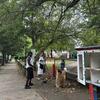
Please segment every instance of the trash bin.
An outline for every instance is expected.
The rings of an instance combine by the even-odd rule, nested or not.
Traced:
[[[100,100],[100,87],[96,86],[92,84],[89,84],[89,90],[90,100]]]
[[[96,86],[95,85],[93,89],[94,93],[94,100],[100,100],[100,87]]]

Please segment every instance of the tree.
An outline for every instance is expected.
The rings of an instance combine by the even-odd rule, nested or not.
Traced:
[[[32,44],[33,48],[34,48],[41,51],[47,48],[47,47],[51,47],[51,44],[53,44],[52,47],[56,47],[58,49],[66,49],[73,48],[75,45],[77,41],[76,40],[82,41],[83,46],[84,45],[87,44],[86,42],[85,44],[86,37],[90,36],[89,34],[87,35],[85,36],[85,34],[89,33],[87,32],[93,33],[92,30],[93,29],[96,33],[97,34],[98,29],[95,26],[95,28],[92,27],[90,28],[89,26],[93,25],[94,27],[93,21],[95,18],[87,16],[90,15],[88,11],[90,11],[90,3],[93,4],[94,0],[89,1],[89,0],[80,1],[80,0],[36,0],[23,0],[19,1],[15,0],[10,0],[12,1],[7,1],[3,2],[0,6],[3,9],[0,9],[1,15],[0,19],[1,23],[1,29],[2,27],[6,35],[9,33],[13,33],[14,36],[18,36],[18,38],[21,38],[27,35],[29,37],[32,39]],[[95,42],[96,41],[97,42],[99,38],[97,39],[93,41]],[[88,43],[89,46],[91,42],[87,41]],[[22,43],[21,45],[21,49],[23,47]],[[17,39],[16,37],[16,41],[20,41]],[[97,35],[92,35],[94,36],[92,37],[96,36]],[[5,31],[7,28],[7,32]],[[99,1],[97,0],[96,0],[96,2]],[[96,5],[97,6],[99,4],[96,4]],[[98,25],[99,27],[99,24],[95,24]],[[24,40],[25,38],[21,39]],[[99,11],[99,9],[96,10]],[[40,49],[41,47],[42,49],[42,50]],[[63,44],[64,46],[61,45]],[[7,22],[6,20],[7,18]],[[88,26],[87,24],[88,22]]]
[[[37,2],[33,1],[28,1],[16,2],[18,1],[10,2],[10,4],[11,8],[9,10],[8,16],[9,14],[11,17],[12,13],[14,17],[17,13],[21,25],[25,27],[22,28],[22,32],[23,30],[25,34],[32,38],[33,48],[37,47],[37,46],[41,40],[45,38],[46,40],[46,42],[43,42],[41,46],[40,44],[40,48],[44,47],[45,50],[49,45],[50,45],[57,40],[60,40],[64,38],[62,37],[66,37],[68,39],[67,37],[73,37],[74,35],[74,33],[68,31],[68,35],[66,30],[63,34],[63,29],[65,30],[66,26],[65,28],[62,27],[65,17],[66,16],[70,14],[68,14],[66,15],[66,11],[73,7],[74,6],[79,2],[79,0],[75,0],[67,2],[67,0],[66,1],[62,1],[46,0],[37,0]],[[11,7],[12,8],[14,9],[12,11]],[[22,6],[18,6],[18,5],[22,4],[20,5]],[[22,20],[20,20],[21,18],[22,16]],[[15,5],[17,6],[13,6],[14,5]],[[15,19],[14,21],[16,22]],[[65,4],[66,2],[66,6]]]
[[[9,10],[11,11],[15,9],[11,9],[17,6],[11,6],[15,4],[13,3],[15,2],[11,3],[13,4],[11,5],[6,1],[2,4],[0,4],[0,8],[3,8],[1,9],[0,10],[0,16],[1,14],[0,21],[0,51],[2,52],[3,56],[3,60],[2,65],[4,65],[6,59],[6,55],[15,55],[19,52],[21,52],[25,51],[24,49],[28,50],[26,49],[31,48],[27,45],[30,45],[30,41],[27,40],[27,36],[25,35],[24,34],[23,28],[24,28],[22,23],[21,16],[15,17],[16,15],[16,13],[11,13],[9,16]],[[9,8],[6,8],[7,7]]]
[[[100,1],[98,0],[86,0],[88,1],[84,1],[81,7],[82,7],[80,11],[83,15],[84,19],[84,22],[80,25],[81,29],[81,31],[79,35],[80,35],[79,38],[80,36],[80,41],[82,41],[82,45],[88,46],[93,45],[99,45],[100,43],[100,12],[99,14],[100,10]]]

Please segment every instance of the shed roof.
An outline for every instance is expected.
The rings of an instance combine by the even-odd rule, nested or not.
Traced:
[[[77,50],[89,50],[96,49],[100,49],[100,45],[96,45],[98,46],[93,46],[81,47],[75,49]]]

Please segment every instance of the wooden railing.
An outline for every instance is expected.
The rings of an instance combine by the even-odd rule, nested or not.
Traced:
[[[24,75],[22,76],[26,76],[26,72],[25,65],[23,62],[17,61],[16,61],[19,68],[19,72],[22,74]]]

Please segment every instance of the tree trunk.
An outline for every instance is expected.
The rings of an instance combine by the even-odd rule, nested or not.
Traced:
[[[6,63],[10,62],[9,61],[9,56],[10,55],[6,54]]]
[[[4,51],[2,51],[2,66],[5,65],[5,60],[6,56]]]
[[[52,48],[50,53],[51,57],[52,59],[53,57],[52,52]]]

